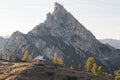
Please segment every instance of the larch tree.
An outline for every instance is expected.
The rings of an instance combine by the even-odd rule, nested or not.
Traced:
[[[22,61],[29,62],[30,60],[30,56],[28,51],[27,49],[24,53],[23,58],[22,56]]]
[[[103,72],[102,68],[103,67],[99,66],[97,72],[98,75],[101,75]]]
[[[63,59],[61,58],[59,59],[58,60],[58,64],[62,66],[64,65]]]
[[[92,68],[91,71],[94,75],[97,75],[97,65],[98,64],[94,63]]]
[[[58,64],[58,57],[56,52],[53,57],[53,62],[56,64]]]
[[[115,80],[120,80],[120,70],[116,71],[115,70],[114,76],[115,74]]]
[[[85,70],[89,72],[90,72],[92,68],[94,63],[95,63],[95,61],[94,57],[89,57],[85,64]]]

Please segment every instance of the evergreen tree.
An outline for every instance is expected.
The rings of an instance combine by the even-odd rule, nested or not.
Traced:
[[[17,62],[21,62],[21,58],[17,55],[16,54],[15,61]]]
[[[26,50],[23,56],[22,61],[29,62],[30,60],[30,56],[28,50]]]
[[[11,62],[15,61],[15,58],[11,56],[9,58],[10,63]]]
[[[85,70],[89,72],[90,72],[92,68],[94,63],[95,63],[95,61],[94,57],[89,57],[85,64]]]
[[[12,62],[12,56],[9,56],[9,61]]]

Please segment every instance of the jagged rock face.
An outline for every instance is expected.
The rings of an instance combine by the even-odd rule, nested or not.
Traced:
[[[35,53],[36,51],[37,53],[34,55],[33,56],[38,55],[37,52],[38,54],[39,53],[37,49],[38,48],[35,48],[33,44],[28,40],[26,35],[21,33],[22,32],[17,31],[14,33],[13,34],[9,39],[7,43],[5,45],[3,49],[3,53],[4,57],[13,56],[18,56],[22,57],[23,54],[25,50],[29,50],[31,52],[31,56],[34,50]]]
[[[52,60],[54,52],[55,53],[57,53],[59,57],[64,59],[66,65],[72,65],[76,66],[81,63],[82,65],[85,61],[87,57],[88,58],[90,56],[94,56],[98,63],[104,66],[105,67],[109,67],[110,70],[112,64],[113,65],[114,65],[111,60],[115,59],[113,57],[114,54],[117,55],[119,54],[119,51],[117,51],[112,47],[102,44],[97,40],[96,39],[93,34],[89,31],[73,17],[70,13],[65,10],[63,6],[57,3],[55,3],[55,5],[54,10],[52,14],[50,13],[47,14],[47,18],[45,22],[38,25],[32,30],[27,34],[23,34],[19,32],[15,32],[10,38],[6,45],[4,47],[4,54],[11,55],[16,55],[16,54],[21,56],[26,49],[29,50],[30,53],[32,57],[34,57],[40,54],[45,56],[50,60]]]

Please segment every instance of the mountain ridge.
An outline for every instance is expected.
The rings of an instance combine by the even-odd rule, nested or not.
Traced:
[[[120,49],[120,40],[114,39],[99,39],[99,41],[105,44],[109,44],[117,49]]]

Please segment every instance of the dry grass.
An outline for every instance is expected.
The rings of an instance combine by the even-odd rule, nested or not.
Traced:
[[[95,76],[92,74],[88,72],[81,71],[77,71],[73,70],[63,67],[57,66],[57,67],[53,65],[42,65],[44,66],[37,65],[33,65],[30,63],[15,63],[4,62],[0,63],[0,80],[114,80],[110,78],[105,76]]]
[[[15,63],[5,62],[1,62],[0,65],[0,80],[2,79],[5,80],[13,80],[15,77],[16,76],[21,72],[27,69],[31,66],[31,63]],[[28,65],[29,65],[29,66],[28,67]]]

